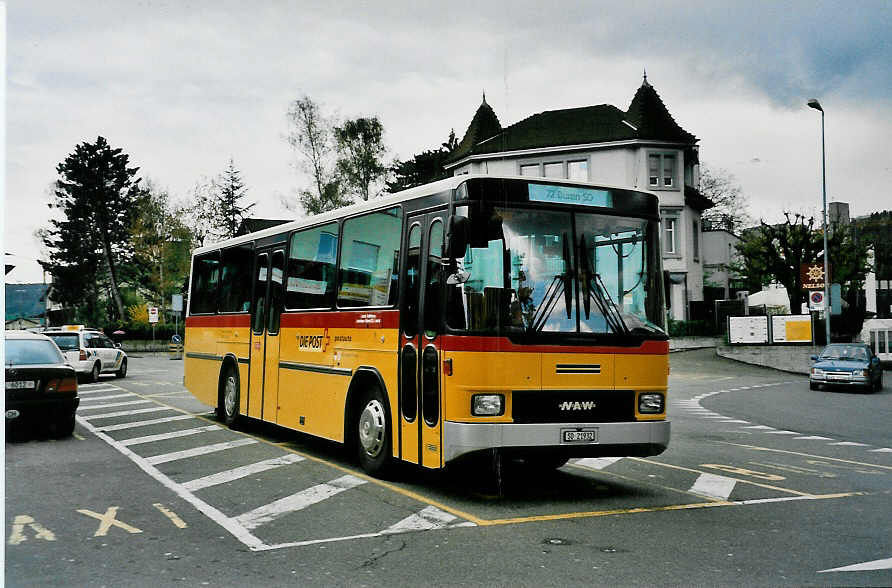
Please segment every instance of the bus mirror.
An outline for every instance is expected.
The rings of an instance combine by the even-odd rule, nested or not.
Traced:
[[[448,221],[446,235],[446,257],[450,259],[456,259],[464,256],[468,243],[468,218],[459,216],[451,216]]]

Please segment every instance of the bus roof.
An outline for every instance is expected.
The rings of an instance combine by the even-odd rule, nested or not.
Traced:
[[[580,185],[601,188],[632,191],[657,196],[646,190],[614,185],[601,184],[556,178],[536,178],[528,176],[495,175],[487,174],[463,174],[412,188],[392,194],[387,194],[379,198],[281,224],[276,226],[203,246],[192,251],[193,256],[250,241],[291,231],[299,228],[321,224],[364,212],[383,208],[421,197],[428,196],[455,189],[462,184],[470,180],[478,179],[536,181],[572,185]]]

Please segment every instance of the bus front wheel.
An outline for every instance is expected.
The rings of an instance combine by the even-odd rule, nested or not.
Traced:
[[[240,398],[238,375],[234,368],[230,365],[225,372],[222,384],[222,391],[218,408],[218,413],[222,418],[225,424],[231,428],[235,428],[239,415],[239,406]]]
[[[385,401],[379,388],[373,387],[363,394],[355,420],[355,434],[357,452],[360,464],[364,471],[375,476],[382,476],[386,471],[390,462],[391,448],[391,439]]]

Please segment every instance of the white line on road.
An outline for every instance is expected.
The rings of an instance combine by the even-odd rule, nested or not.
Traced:
[[[286,455],[266,460],[199,478],[183,483],[183,487],[190,491],[194,491],[240,479],[251,475],[283,466],[304,461],[305,458],[295,454],[286,454]]]
[[[78,386],[78,395],[87,395],[100,393],[105,392],[121,391],[124,389],[117,387],[107,387],[88,389],[84,389],[83,385]]]
[[[188,436],[211,431],[219,430],[222,428],[217,425],[210,425],[191,429],[181,430],[158,434],[132,438],[120,441],[124,446],[129,446]]]
[[[831,441],[834,439],[821,436],[804,436],[800,437],[796,437],[793,439],[798,440],[822,440]]]
[[[388,534],[437,529],[444,528],[458,517],[432,506],[427,506],[419,512],[404,519],[387,528],[383,533]]]
[[[123,416],[128,416],[151,412],[175,410],[174,408],[165,406],[157,406],[150,408],[138,409],[126,411],[121,411],[109,413],[99,414],[86,416],[78,414],[79,417],[86,420],[90,420]]]
[[[793,431],[783,430],[776,430],[772,431],[767,431],[767,434],[786,435],[801,435],[801,433]]]
[[[142,421],[138,421],[113,425],[103,426],[97,427],[101,430],[105,432],[122,430],[176,421],[195,418],[193,415],[185,414]]]
[[[203,446],[181,451],[168,453],[145,458],[149,464],[155,465],[221,451],[258,442],[256,440],[248,438],[243,438],[232,441]]]
[[[892,569],[892,558],[887,558],[842,567],[818,571],[817,573],[841,572],[870,571]]]
[[[601,470],[617,462],[623,458],[619,457],[604,457],[602,458],[584,458],[575,461],[573,464],[597,470]]]
[[[869,452],[888,453],[892,453],[892,448],[880,448],[876,449],[868,450]]]
[[[78,410],[91,410],[95,409],[117,407],[151,403],[152,401],[144,399],[139,400],[110,403],[86,406],[80,406]]]
[[[366,481],[349,474],[326,483],[320,484],[268,504],[238,516],[234,520],[245,528],[251,530],[287,514],[298,511],[320,502],[351,488],[367,483]]]
[[[754,426],[749,426],[743,427],[744,429],[763,430],[776,430],[772,427],[771,427],[764,425],[752,425]]]
[[[869,445],[867,444],[855,442],[848,442],[845,441],[841,442],[830,443],[829,445],[834,446],[842,446],[863,447],[869,447]]]
[[[81,403],[86,402],[92,402],[119,398],[130,397],[135,396],[131,393],[127,393],[125,394],[117,394],[109,396],[101,396],[99,397],[93,396],[86,398],[81,398]]]
[[[722,500],[727,500],[738,481],[727,477],[706,473],[702,473],[688,491],[696,494]]]

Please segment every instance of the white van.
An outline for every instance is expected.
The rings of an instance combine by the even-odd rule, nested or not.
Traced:
[[[91,383],[98,381],[100,373],[114,373],[116,377],[121,378],[125,377],[127,372],[127,354],[101,331],[87,328],[82,325],[65,325],[65,326],[47,329],[43,334],[51,338],[57,345],[64,356],[67,363],[75,368],[79,376],[86,376]]]

